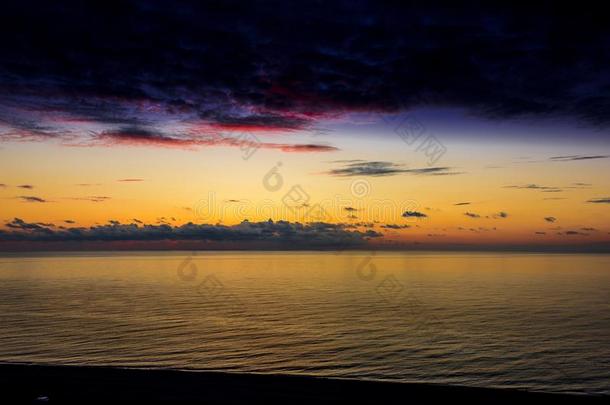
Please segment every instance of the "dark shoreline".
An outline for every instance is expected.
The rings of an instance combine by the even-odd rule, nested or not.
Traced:
[[[556,394],[505,389],[475,388],[469,387],[352,380],[286,375],[244,374],[234,373],[118,368],[90,366],[71,366],[0,364],[0,402],[9,404],[16,403],[45,403],[43,399],[36,401],[37,397],[47,397],[49,403],[106,403],[129,400],[148,403],[165,402],[199,402],[209,404],[248,404],[253,403],[328,404],[349,401],[376,404],[400,403],[417,404],[459,402],[465,401],[470,404],[513,404],[517,401],[546,401],[554,403],[607,403],[609,397],[567,394]]]

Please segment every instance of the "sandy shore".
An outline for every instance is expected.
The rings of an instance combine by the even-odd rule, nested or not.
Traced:
[[[0,365],[0,384],[2,388],[0,403],[111,403],[116,401],[137,400],[149,403],[160,402],[199,402],[209,404],[249,404],[254,402],[286,404],[327,404],[345,401],[357,401],[374,404],[412,404],[449,403],[465,401],[470,404],[512,404],[523,400],[544,401],[550,403],[607,403],[608,398],[575,395],[535,393],[509,390],[458,387],[448,386],[346,380],[297,376],[239,374],[228,373],[162,370],[123,369],[100,367],[89,367],[22,365]]]

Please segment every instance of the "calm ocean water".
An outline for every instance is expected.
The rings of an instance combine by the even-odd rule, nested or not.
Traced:
[[[347,253],[237,252],[161,253],[129,253],[56,254],[24,256],[4,255],[0,257],[0,362],[22,362],[124,366],[297,374],[559,391],[610,392],[610,255],[562,255],[494,253]]]

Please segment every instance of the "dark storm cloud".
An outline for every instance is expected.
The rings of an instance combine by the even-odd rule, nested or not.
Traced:
[[[472,5],[448,8],[408,2],[309,2],[255,1],[197,2],[193,1],[59,2],[23,0],[2,5],[0,27],[0,139],[32,140],[62,137],[77,143],[82,134],[105,134],[102,141],[116,141],[108,134],[121,127],[160,129],[165,123],[199,123],[199,131],[290,131],[313,128],[319,119],[354,111],[399,112],[423,105],[464,107],[471,112],[495,119],[519,117],[573,117],[598,128],[610,125],[610,27],[602,10],[557,3]],[[150,142],[150,136],[133,136],[131,142]],[[153,146],[167,146],[167,140],[153,138]]]
[[[88,228],[78,227],[53,230],[38,224],[27,223],[18,217],[5,225],[13,231],[3,232],[1,240],[8,241],[42,241],[57,242],[80,241],[187,241],[272,242],[292,244],[297,243],[301,246],[358,246],[366,243],[368,239],[383,236],[379,233],[371,230],[364,232],[346,230],[344,225],[319,222],[304,224],[284,221],[244,222],[233,226],[188,223],[180,226],[173,226],[166,223],[155,225],[133,223],[125,224],[112,220],[105,225],[93,226]]]
[[[375,177],[384,176],[390,176],[400,174],[429,175],[445,175],[462,174],[457,172],[451,172],[449,167],[434,167],[411,169],[404,168],[404,166],[396,163],[384,161],[355,161],[357,162],[345,164],[343,167],[328,171],[327,174],[335,176],[371,176]]]

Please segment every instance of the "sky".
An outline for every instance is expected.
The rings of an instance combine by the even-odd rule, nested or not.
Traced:
[[[610,28],[599,10],[539,2],[522,8],[518,5],[461,6],[404,5],[400,2],[191,2],[134,1],[110,3],[8,1],[0,17],[0,250],[177,249],[506,249],[610,251]]]

